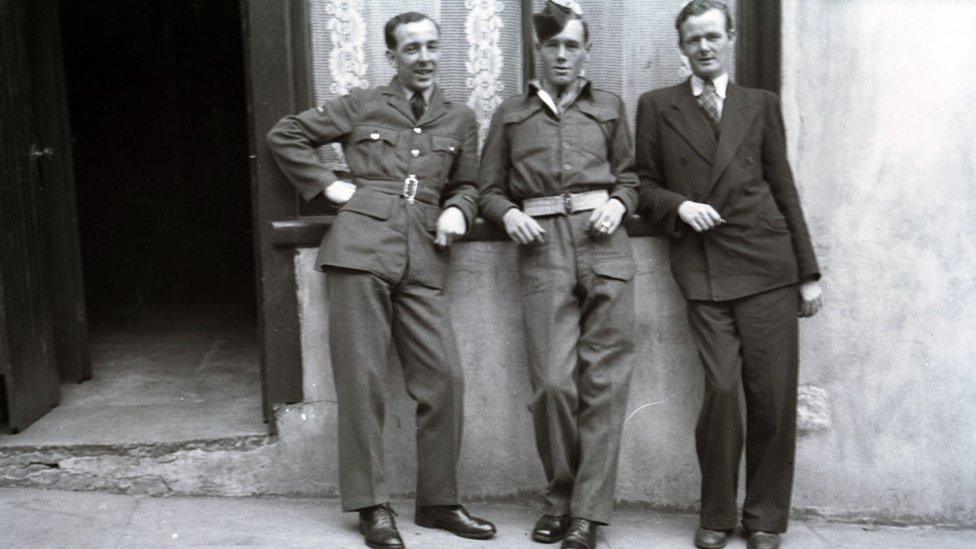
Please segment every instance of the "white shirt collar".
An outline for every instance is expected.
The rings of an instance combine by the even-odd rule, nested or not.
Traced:
[[[726,97],[729,80],[728,73],[724,73],[712,80],[718,96],[724,100]],[[695,97],[699,96],[702,92],[704,88],[704,80],[693,74],[690,80],[692,92]]]

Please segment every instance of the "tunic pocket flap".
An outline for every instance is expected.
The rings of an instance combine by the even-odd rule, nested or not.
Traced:
[[[340,208],[339,212],[354,212],[366,215],[377,219],[384,220],[388,219],[391,215],[397,199],[396,197],[370,191],[366,189],[358,189],[347,203]]]
[[[580,102],[578,107],[580,111],[594,118],[600,122],[609,122],[618,118],[618,113],[613,110],[597,106],[590,105],[584,102]]]
[[[392,145],[396,145],[400,134],[395,130],[389,128],[378,126],[356,126],[351,133],[351,139],[353,143],[358,143],[366,141],[377,141],[381,140]]]
[[[433,151],[441,151],[453,154],[456,152],[460,144],[460,141],[454,138],[446,136],[432,135],[432,146]]]
[[[632,260],[624,258],[618,259],[611,259],[595,262],[592,266],[594,273],[600,276],[625,281],[630,281],[636,276],[636,265]]]

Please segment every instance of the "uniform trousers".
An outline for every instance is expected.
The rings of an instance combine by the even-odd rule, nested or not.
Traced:
[[[746,493],[741,524],[751,531],[786,532],[792,487],[796,431],[796,403],[798,371],[798,291],[791,285],[726,302],[689,301],[687,309],[692,333],[704,370],[704,400],[696,431],[697,452],[702,475],[700,520],[703,527],[715,530],[733,529],[737,522],[737,482],[743,443],[743,427],[741,418],[740,383],[744,391],[746,406]]]
[[[567,216],[544,217],[537,220],[549,236],[546,245],[520,246],[520,270],[530,378],[533,394],[529,406],[533,416],[537,448],[548,483],[544,513],[554,515],[566,514],[608,524],[613,504],[621,434],[630,385],[635,324],[633,280],[635,268],[627,234],[622,228],[609,237],[592,237],[585,228],[591,211]]]
[[[390,498],[384,471],[383,434],[388,367],[388,350],[391,339],[401,363],[407,392],[416,403],[417,485],[416,505],[421,506],[458,504],[457,465],[461,442],[463,411],[463,376],[451,321],[448,301],[442,290],[417,283],[412,279],[409,264],[402,280],[391,282],[368,272],[327,268],[328,297],[330,302],[329,339],[333,371],[338,399],[339,462],[341,505],[345,512],[388,502]]]

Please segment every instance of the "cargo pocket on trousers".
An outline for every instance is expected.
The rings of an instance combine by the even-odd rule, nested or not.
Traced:
[[[594,273],[600,277],[618,280],[626,282],[633,280],[636,274],[636,265],[632,259],[624,258],[614,258],[612,259],[606,259],[593,263],[591,267]]]

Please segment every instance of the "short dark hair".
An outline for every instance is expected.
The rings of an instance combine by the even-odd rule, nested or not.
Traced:
[[[397,46],[397,42],[395,34],[396,29],[402,25],[427,20],[431,21],[435,26],[440,34],[440,27],[438,23],[428,16],[422,13],[416,12],[405,12],[397,15],[388,20],[384,27],[384,38],[388,50],[395,50]]]
[[[676,19],[675,26],[678,32],[679,40],[679,44],[683,41],[682,28],[683,23],[689,18],[693,16],[697,16],[711,10],[716,10],[720,12],[724,15],[726,22],[726,33],[731,37],[734,32],[734,20],[727,5],[719,0],[692,0],[680,11]]]

